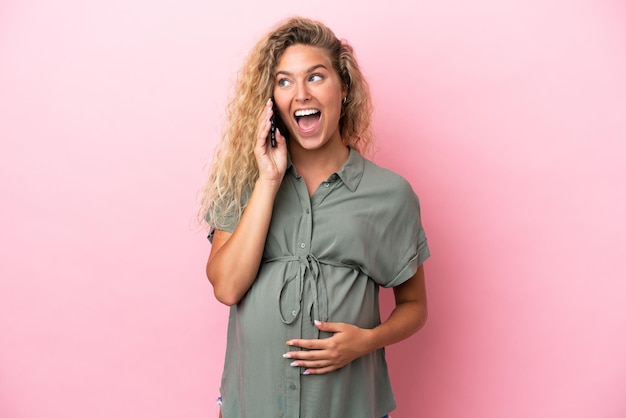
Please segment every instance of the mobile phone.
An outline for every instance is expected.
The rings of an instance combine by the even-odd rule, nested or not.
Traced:
[[[274,98],[272,96],[272,111],[273,109],[272,115],[270,119],[271,126],[270,127],[270,139],[271,145],[272,147],[276,147],[276,118],[276,114],[278,111],[274,101]]]

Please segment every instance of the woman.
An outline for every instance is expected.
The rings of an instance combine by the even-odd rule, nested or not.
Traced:
[[[209,237],[213,246],[205,269],[217,299],[230,307],[227,349],[221,388],[224,418],[313,417],[336,418],[342,417],[381,418],[395,408],[383,348],[413,334],[425,323],[427,311],[423,264],[429,253],[420,219],[418,199],[408,183],[396,174],[362,158],[371,142],[369,90],[349,45],[321,23],[301,18],[286,20],[260,40],[245,63],[229,111],[229,121],[205,192],[203,213],[211,229]],[[378,302],[379,286],[393,287],[396,305],[388,319],[381,324]],[[269,139],[272,117],[277,125],[274,147]]]

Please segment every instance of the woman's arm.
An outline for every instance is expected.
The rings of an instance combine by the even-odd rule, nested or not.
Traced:
[[[427,319],[427,303],[424,268],[422,264],[418,269],[416,273],[412,278],[398,286],[393,288],[396,306],[387,320],[377,327],[373,329],[372,341],[373,349],[379,348],[393,344],[407,338],[417,332],[425,323]]]
[[[242,216],[233,233],[216,230],[214,236],[211,250],[206,267],[206,274],[214,289],[214,293],[218,301],[230,306],[239,302],[255,280],[261,260],[272,213],[275,198],[286,170],[287,160],[287,151],[285,138],[276,130],[277,147],[272,147],[267,138],[269,131],[268,118],[272,116],[271,101],[268,101],[262,114],[259,119],[258,133],[254,151],[259,169],[259,177]]]
[[[215,231],[211,250],[206,267],[206,274],[213,287],[216,299],[222,303],[230,306],[238,303],[255,279],[260,265],[270,221],[274,199],[276,192],[272,185],[263,185],[257,182],[243,215],[233,233],[219,230]]]
[[[414,276],[402,284],[394,288],[396,306],[387,320],[373,329],[364,329],[350,324],[325,322],[315,324],[322,331],[334,333],[332,337],[324,339],[312,340],[295,339],[287,342],[288,345],[301,347],[309,350],[287,352],[284,357],[292,360],[292,366],[306,367],[305,374],[323,374],[340,368],[352,361],[379,348],[396,343],[408,337],[416,332],[425,324],[427,317],[427,304],[424,269],[422,264]]]

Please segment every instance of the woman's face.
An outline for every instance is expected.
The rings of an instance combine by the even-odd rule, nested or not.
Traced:
[[[305,149],[313,150],[335,145],[342,145],[341,137],[339,129],[342,101],[346,94],[346,90],[324,49],[308,45],[296,44],[286,49],[277,65],[275,77],[274,92],[274,99],[280,115],[291,136],[291,146],[299,146]]]

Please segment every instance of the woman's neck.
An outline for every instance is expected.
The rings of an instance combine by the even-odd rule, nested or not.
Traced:
[[[327,146],[313,150],[307,150],[293,143],[290,149],[291,160],[299,175],[303,177],[307,185],[309,191],[309,195],[312,195],[322,181],[323,182],[333,173],[338,171],[345,163],[349,156],[350,150],[347,146],[340,142],[328,143]]]

